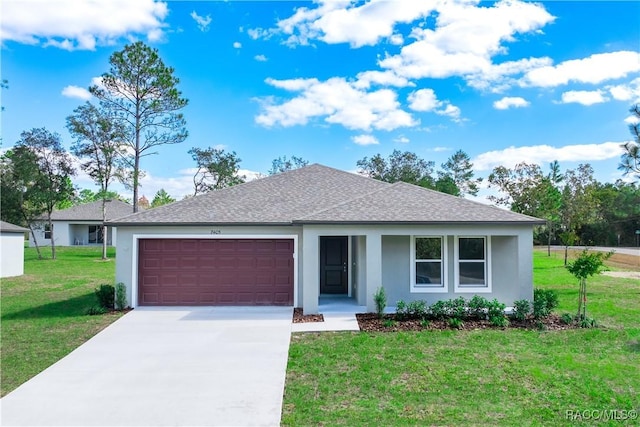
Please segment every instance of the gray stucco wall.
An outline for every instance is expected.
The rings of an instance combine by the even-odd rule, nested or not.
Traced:
[[[2,231],[0,234],[0,277],[11,277],[24,275],[24,232],[8,232]]]

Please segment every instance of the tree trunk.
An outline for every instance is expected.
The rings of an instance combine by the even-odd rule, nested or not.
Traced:
[[[547,226],[548,230],[548,255],[550,258],[551,254],[551,231],[552,229],[548,222]]]
[[[568,256],[568,245],[565,245],[564,260],[564,266],[567,266]]]
[[[38,259],[42,260],[43,259],[39,245],[32,226],[31,222],[29,222],[28,225],[30,231],[33,239],[34,241],[34,245],[35,245],[38,256]]]
[[[52,259],[55,260],[56,258],[56,253],[55,240],[54,227],[51,219],[51,215],[49,213],[49,224],[51,236],[51,241]]]

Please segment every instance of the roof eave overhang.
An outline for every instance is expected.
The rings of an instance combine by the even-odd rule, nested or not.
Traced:
[[[295,225],[375,225],[531,225],[529,226],[546,224],[546,221],[533,221],[535,220],[527,221],[332,221],[310,220],[297,220],[292,222]]]
[[[164,226],[179,226],[202,227],[208,227],[239,226],[290,226],[295,225],[291,222],[111,222],[107,221],[104,225],[119,227],[136,227],[141,226],[141,227]]]

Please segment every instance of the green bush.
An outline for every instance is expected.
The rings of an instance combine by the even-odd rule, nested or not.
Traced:
[[[567,313],[563,313],[561,317],[561,320],[563,323],[568,325],[573,323],[574,319],[574,318],[571,314]]]
[[[490,320],[493,317],[504,317],[504,311],[506,307],[505,303],[501,303],[496,299],[491,300],[493,301],[488,302],[487,311],[487,315]]]
[[[101,306],[93,306],[86,310],[86,314],[89,315],[101,315],[106,313],[107,311],[108,310]]]
[[[424,300],[417,300],[410,302],[407,306],[407,314],[409,318],[414,319],[423,319],[427,317],[428,313],[427,305]]]
[[[448,314],[451,318],[462,319],[466,318],[467,314],[467,303],[464,297],[460,296],[460,297],[446,301],[446,305]]]
[[[530,301],[525,299],[521,299],[514,302],[514,307],[513,316],[515,320],[521,321],[525,321],[527,317],[531,310],[531,305]]]
[[[436,320],[440,320],[446,318],[448,314],[447,309],[447,305],[445,301],[437,301],[429,307],[429,311],[430,317]]]
[[[451,317],[450,319],[449,317],[448,323],[451,328],[458,329],[462,329],[464,326],[464,324],[461,318],[457,317]]]
[[[99,305],[103,308],[109,310],[114,309],[115,297],[115,289],[113,285],[104,284],[94,290],[97,297]]]
[[[124,284],[121,282],[116,285],[115,290],[115,305],[116,309],[120,310],[124,310],[127,306],[126,288]]]
[[[543,289],[535,288],[534,292],[533,315],[535,319],[539,319],[548,317],[551,313],[558,305],[558,298],[557,294],[554,290],[548,289]]]
[[[426,319],[422,319],[420,322],[421,327],[425,328],[429,327],[430,323],[431,323],[430,320]]]
[[[510,324],[509,323],[508,319],[503,315],[495,315],[489,317],[489,321],[491,325],[498,327],[506,327]]]
[[[374,296],[374,300],[377,314],[381,319],[384,314],[384,311],[386,307],[387,301],[387,299],[385,291],[383,287],[379,287],[375,293]]]
[[[489,306],[489,301],[485,298],[478,295],[474,295],[468,302],[469,316],[479,319],[482,319],[486,317],[486,313]]]
[[[399,300],[396,304],[396,319],[401,321],[406,320],[408,315],[407,306],[406,302],[403,300]]]
[[[385,327],[390,328],[395,326],[396,324],[396,322],[392,319],[385,319],[382,321],[382,325]]]

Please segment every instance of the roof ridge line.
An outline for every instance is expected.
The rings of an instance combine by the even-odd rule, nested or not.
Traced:
[[[303,220],[310,216],[316,215],[329,210],[334,209],[352,202],[372,195],[391,188],[395,183],[391,184],[392,183],[387,183],[383,181],[378,181],[390,185],[379,188],[375,190],[341,202],[307,214],[300,218],[292,219],[292,222]],[[374,178],[362,177],[365,178],[372,179]]]

